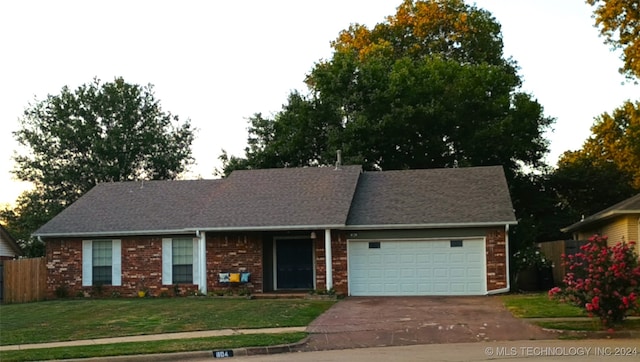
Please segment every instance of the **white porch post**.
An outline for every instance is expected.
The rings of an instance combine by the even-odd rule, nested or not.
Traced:
[[[200,292],[206,295],[207,293],[207,279],[206,274],[207,276],[206,261],[206,232],[202,231],[199,236],[200,237],[199,244],[199,252],[200,256],[199,260],[200,266],[199,264],[200,270],[200,277],[198,281],[199,287]]]
[[[505,251],[506,279],[506,290],[510,292],[510,267],[509,262],[510,258],[509,243],[509,224],[505,224]]]
[[[331,229],[325,229],[325,257],[326,279],[326,289],[329,290],[333,288],[332,258],[331,237]]]

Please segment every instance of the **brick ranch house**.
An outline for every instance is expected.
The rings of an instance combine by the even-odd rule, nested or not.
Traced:
[[[240,286],[256,293],[334,288],[337,293],[358,296],[434,295],[483,295],[509,291],[508,228],[516,222],[503,169],[499,166],[371,172],[363,172],[360,166],[235,170],[228,178],[215,180],[123,182],[99,184],[33,234],[46,243],[48,293],[52,297],[58,288],[65,288],[70,294],[89,293],[99,284],[106,292],[116,292],[123,296],[133,296],[142,288],[155,296],[174,291],[206,293]]]

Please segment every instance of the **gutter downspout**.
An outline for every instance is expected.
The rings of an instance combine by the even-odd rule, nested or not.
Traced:
[[[332,260],[331,237],[331,229],[325,229],[325,258],[326,280],[326,290],[328,291],[333,288]]]
[[[505,224],[505,255],[506,261],[505,259],[506,277],[506,287],[504,288],[488,291],[487,295],[497,294],[502,293],[506,293],[510,291],[510,272],[509,261],[510,257],[509,250],[509,224]]]
[[[200,271],[198,280],[197,281],[199,288],[200,292],[205,295],[207,294],[207,280],[206,276],[207,272],[206,267],[206,232],[201,232],[198,230],[196,230],[196,236],[199,237],[199,241],[198,245],[199,249],[199,258],[198,260],[199,264],[198,266]]]

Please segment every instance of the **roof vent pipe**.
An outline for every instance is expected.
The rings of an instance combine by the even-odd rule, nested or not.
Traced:
[[[341,150],[338,150],[336,151],[337,153],[336,170],[340,169],[342,163]]]

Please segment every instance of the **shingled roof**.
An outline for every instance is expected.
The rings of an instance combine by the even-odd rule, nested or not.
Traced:
[[[217,180],[126,182],[99,184],[33,234],[43,237],[128,235],[190,233],[195,231],[250,230],[309,230],[325,228],[385,228],[499,225],[516,223],[502,167],[490,167],[372,172],[363,173],[360,166],[343,166],[337,169],[333,167],[290,168],[234,171],[228,178]]]
[[[630,214],[640,214],[640,193],[598,212],[580,221],[561,229],[562,232],[572,232],[584,227],[619,215]]]
[[[34,233],[35,237],[137,234],[158,234],[191,232],[197,230],[240,230],[289,229],[337,227],[345,224],[361,168],[360,166],[345,166],[338,169],[332,167],[316,168],[299,168],[234,171],[228,178],[219,180],[122,182],[99,184]]]
[[[343,166],[337,169],[332,167],[289,168],[234,171],[216,192],[210,207],[204,208],[197,227],[202,230],[275,229],[288,229],[337,227],[345,225],[350,206],[359,176],[362,171],[361,166]]]
[[[482,167],[430,169],[375,172],[366,172],[361,176],[347,223],[349,226],[378,228],[383,227],[418,227],[475,226],[503,224],[515,224],[516,220],[511,201],[503,169],[499,166]]]
[[[191,180],[187,181],[156,181],[100,183],[35,232],[34,236],[81,236],[135,234],[154,234],[180,232],[189,227],[211,200],[215,192],[221,185],[223,180]]]

